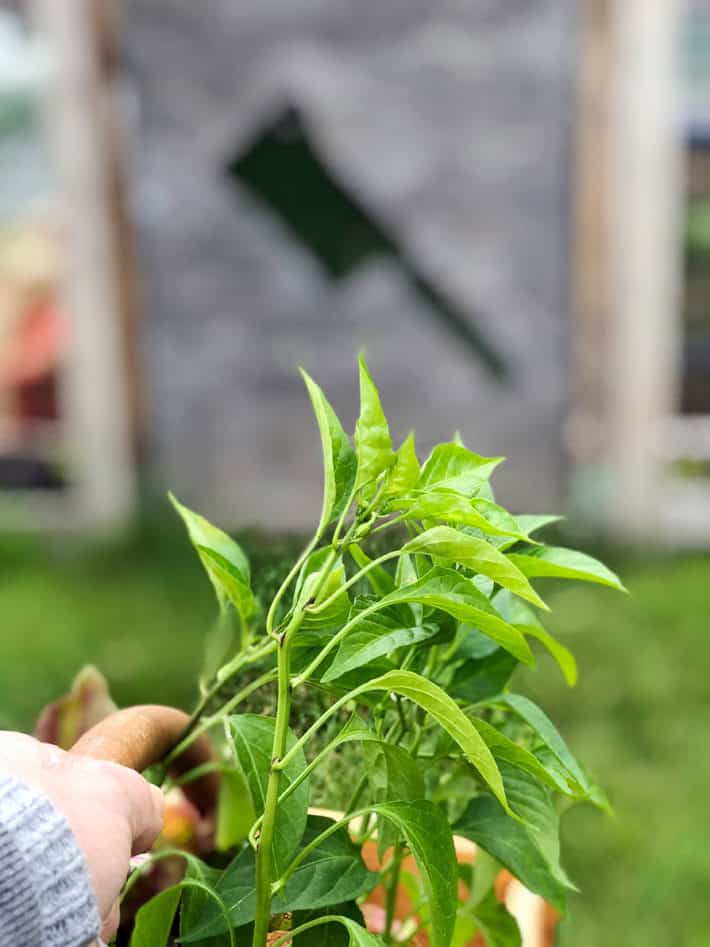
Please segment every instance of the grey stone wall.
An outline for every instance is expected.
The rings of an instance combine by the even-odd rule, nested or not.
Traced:
[[[509,456],[496,478],[499,496],[514,506],[536,511],[560,506],[563,481],[561,439],[567,384],[569,194],[574,35],[572,0],[262,0],[253,4],[221,0],[129,0],[125,12],[125,62],[140,95],[140,129],[136,140],[134,206],[143,266],[147,373],[153,465],[158,478],[226,523],[299,528],[314,522],[320,503],[320,458],[316,428],[296,368],[301,363],[318,379],[347,425],[356,414],[356,353],[365,349],[397,438],[416,428],[420,452],[459,429],[475,451]],[[508,361],[513,379],[498,385],[469,351],[432,316],[393,261],[373,259],[336,284],[327,279],[318,262],[246,190],[235,188],[224,173],[225,163],[285,97],[306,110],[319,146],[365,204],[373,208],[419,265],[461,305]]]

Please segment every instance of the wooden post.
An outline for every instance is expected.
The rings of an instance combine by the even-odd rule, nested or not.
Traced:
[[[611,133],[611,93],[613,81],[612,0],[586,0],[580,5],[578,37],[575,234],[574,261],[574,324],[570,386],[572,403],[565,441],[572,459],[570,500],[573,511],[583,519],[598,518],[598,508],[605,478],[606,444],[607,381],[605,368],[609,318],[608,277],[609,258],[607,241],[610,194],[608,161]]]
[[[608,393],[609,469],[610,473],[609,526],[619,537],[641,539],[656,534],[661,520],[661,491],[663,479],[662,431],[675,406],[680,328],[681,251],[680,230],[684,186],[677,59],[681,0],[615,0],[613,11],[615,65],[612,106],[612,130],[609,166],[610,189],[608,246],[610,255]]]
[[[80,521],[94,528],[114,528],[126,522],[134,507],[134,466],[122,304],[120,251],[112,215],[112,162],[107,131],[109,102],[101,82],[95,0],[33,0],[33,16],[51,55],[52,71],[45,108],[50,149],[57,180],[57,196],[63,219],[66,253],[65,304],[70,326],[69,359],[63,383],[63,411],[69,444],[69,477],[76,485],[77,510]]]

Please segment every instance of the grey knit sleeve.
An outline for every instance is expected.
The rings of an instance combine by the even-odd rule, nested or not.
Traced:
[[[100,929],[99,917],[84,858],[64,817],[38,792],[10,777],[0,775],[0,947],[84,947],[97,939]]]

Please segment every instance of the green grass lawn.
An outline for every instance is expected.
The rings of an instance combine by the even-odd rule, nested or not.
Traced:
[[[568,690],[548,662],[516,685],[544,704],[575,750],[608,791],[617,817],[612,821],[587,806],[570,811],[563,824],[567,868],[583,892],[573,899],[571,917],[561,931],[560,942],[565,947],[667,947],[706,947],[710,942],[710,850],[707,843],[710,805],[710,639],[709,616],[710,558],[693,557],[617,565],[632,594],[626,597],[589,586],[568,586],[551,597],[553,612],[548,624],[575,652],[580,663],[581,679],[575,690]]]
[[[563,947],[702,947],[710,945],[710,851],[706,842],[710,805],[710,644],[708,621],[710,594],[710,558],[687,557],[615,563],[632,592],[628,598],[597,587],[577,586],[556,590],[549,596],[553,609],[548,625],[577,653],[582,678],[575,690],[567,690],[555,667],[543,657],[538,671],[515,684],[543,704],[576,751],[606,788],[617,813],[614,821],[590,808],[574,809],[564,820],[567,868],[582,890],[559,937]],[[203,638],[214,614],[211,591],[178,526],[157,524],[111,550],[82,549],[64,539],[50,545],[18,540],[0,542],[0,727],[30,729],[40,706],[62,693],[81,664],[94,662],[107,674],[119,703],[154,701],[190,706],[202,657]],[[261,552],[254,563],[255,573],[269,558]]]

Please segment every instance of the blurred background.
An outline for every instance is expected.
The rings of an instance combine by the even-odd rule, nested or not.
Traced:
[[[118,700],[190,703],[213,608],[209,591],[164,498],[166,488],[241,536],[265,585],[317,518],[322,476],[317,433],[296,367],[303,364],[322,384],[347,427],[355,422],[357,352],[365,351],[398,440],[415,427],[420,453],[457,430],[477,453],[508,456],[494,484],[502,502],[521,512],[567,512],[562,541],[602,551],[632,591],[626,600],[597,588],[557,592],[550,625],[577,653],[583,676],[569,692],[546,662],[521,685],[540,699],[609,792],[618,818],[574,810],[565,823],[569,871],[582,890],[558,936],[562,946],[706,947],[710,940],[710,854],[702,841],[710,788],[707,624],[710,548],[710,0],[267,0],[247,5],[228,0],[0,0],[0,726],[30,729],[41,705],[64,691],[78,667],[90,660],[106,672]]]

